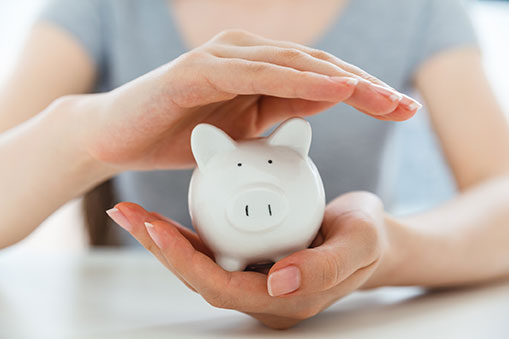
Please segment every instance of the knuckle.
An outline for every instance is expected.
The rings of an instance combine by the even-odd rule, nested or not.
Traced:
[[[344,197],[352,199],[357,200],[358,200],[362,199],[366,201],[370,201],[371,202],[380,205],[378,206],[382,206],[382,200],[375,194],[371,192],[365,191],[352,191],[350,192],[345,194],[340,197]],[[336,199],[339,200],[341,199]]]
[[[185,53],[178,58],[181,64],[187,64],[187,65],[191,64],[191,65],[201,61],[210,56],[209,55],[209,54],[203,50],[199,48],[197,48]]]
[[[299,320],[305,320],[311,318],[315,316],[321,312],[321,307],[318,306],[320,305],[305,305],[305,306],[296,310],[290,317]]]
[[[354,66],[352,65],[351,67],[354,72],[359,76],[364,79],[370,82],[378,84],[381,82],[379,79],[363,70],[356,66]]]
[[[321,273],[321,277],[323,289],[329,289],[337,285],[341,278],[342,274],[341,270],[344,266],[345,263],[342,257],[336,253],[328,252],[323,261],[323,268]]]
[[[306,84],[312,77],[311,72],[305,71],[303,71],[291,70],[290,76],[294,79],[295,83],[294,87],[295,93],[295,95],[299,95],[301,93],[299,92],[302,88],[302,84]]]
[[[380,206],[384,205],[383,204],[383,203],[379,196],[371,192],[362,192],[365,196],[375,202]]]
[[[230,42],[231,41],[236,41],[244,38],[250,35],[247,31],[240,29],[225,29],[216,35],[213,39],[213,40]]]
[[[348,231],[355,233],[363,234],[366,238],[366,240],[371,240],[376,239],[378,231],[377,223],[373,216],[366,212],[360,209],[356,209],[344,213],[342,216],[343,221],[341,227]],[[372,242],[368,242],[371,244]]]
[[[305,57],[305,53],[295,48],[282,48],[277,50],[276,54],[280,57],[285,59],[292,60]]]
[[[319,59],[327,61],[333,60],[334,58],[330,53],[320,50],[312,49],[309,54],[313,57]]]
[[[360,231],[360,232],[369,236],[376,235],[377,233],[376,221],[374,219],[371,215],[365,212],[360,210],[355,210],[357,211],[352,211],[351,216],[355,225],[356,230]]]
[[[155,254],[156,253],[157,253],[158,248],[153,242],[145,241],[142,244],[144,248],[148,250],[150,252]]]
[[[204,299],[212,306],[218,308],[228,309],[231,308],[231,302],[228,302],[228,299],[220,292],[208,292],[207,294],[203,295]]]
[[[320,291],[324,291],[336,286],[340,282],[342,275],[342,268],[344,267],[345,261],[340,255],[330,248],[324,248],[316,247],[308,250],[316,252],[314,254],[320,264],[317,268],[310,273],[313,277],[315,288]]]
[[[367,261],[371,262],[377,259],[381,255],[380,236],[380,231],[378,223],[374,220],[372,216],[364,212],[358,211],[353,211],[351,216],[356,219],[351,223],[351,227],[355,229],[354,230],[362,239],[362,243],[364,244],[365,254],[364,254]]]
[[[173,91],[173,95],[171,98],[171,102],[177,106],[183,108],[188,108],[196,106],[201,100],[200,93],[196,89],[204,86],[202,83],[196,80],[191,80],[186,82],[186,86],[178,88]]]
[[[244,64],[244,66],[245,70],[250,73],[257,73],[266,71],[268,67],[266,64],[255,62],[248,62]]]
[[[205,295],[202,294],[202,295],[206,302],[210,304],[212,306],[217,308],[221,308],[222,304],[221,300],[220,299],[217,295],[213,294],[214,295],[209,294]]]
[[[368,248],[374,248],[378,242],[379,234],[378,228],[376,223],[369,217],[365,217],[357,221],[357,226],[363,237],[364,242],[369,245]]]
[[[78,95],[64,95],[52,101],[50,105],[51,108],[57,109],[61,109],[65,110],[70,108],[74,105],[75,105],[77,101],[80,96]]]
[[[209,290],[202,294],[203,298],[212,306],[217,308],[228,309],[237,309],[239,305],[236,305],[234,297],[229,294],[228,292],[232,283],[231,275],[226,284],[224,289],[213,289]]]

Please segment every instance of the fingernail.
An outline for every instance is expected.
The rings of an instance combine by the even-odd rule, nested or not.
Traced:
[[[267,284],[268,292],[271,296],[278,296],[282,295],[287,294],[296,290],[300,287],[301,280],[301,276],[300,271],[296,266],[291,265],[281,269],[274,272],[269,275]]]
[[[155,230],[154,225],[148,222],[146,222],[144,223],[149,234],[152,239],[156,244],[159,248],[162,248],[160,239],[158,235]]]
[[[401,101],[401,105],[405,106],[407,110],[412,111],[416,111],[422,108],[423,106],[423,105],[411,98],[405,95],[403,95],[403,99]]]
[[[106,212],[110,218],[114,221],[120,226],[129,232],[131,231],[132,227],[131,223],[128,220],[122,212],[116,208],[113,208],[106,211]]]
[[[335,82],[340,83],[352,86],[356,86],[359,82],[359,80],[355,78],[347,77],[343,77],[333,76],[329,78]]]
[[[393,102],[401,101],[403,99],[403,95],[392,90],[375,84],[371,84],[371,88],[376,92],[381,95]]]

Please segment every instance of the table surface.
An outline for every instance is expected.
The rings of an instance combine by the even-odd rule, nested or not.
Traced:
[[[357,292],[343,299],[321,314],[287,331],[275,331],[265,328],[246,315],[233,311],[213,308],[185,287],[146,251],[95,250],[83,255],[61,253],[10,255],[0,253],[0,338],[185,338],[189,337],[224,338],[246,337],[337,338],[509,338],[509,280],[479,287],[428,293],[416,288],[385,288],[367,292]]]

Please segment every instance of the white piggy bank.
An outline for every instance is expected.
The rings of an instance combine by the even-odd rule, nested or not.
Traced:
[[[308,156],[311,139],[311,128],[308,122],[301,118],[292,118],[283,123],[268,137],[247,140],[236,142],[220,129],[208,124],[200,124],[195,127],[191,136],[191,149],[198,165],[192,176],[189,189],[189,204],[192,221],[200,237],[214,253],[216,261],[223,269],[230,271],[242,270],[249,264],[278,260],[294,252],[308,247],[316,235],[322,222],[325,206],[325,197],[323,185],[319,174],[314,164]]]

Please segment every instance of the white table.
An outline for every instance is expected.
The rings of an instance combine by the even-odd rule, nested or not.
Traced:
[[[388,288],[354,294],[342,300],[320,315],[286,331],[273,331],[262,326],[248,316],[232,311],[215,309],[185,287],[145,251],[110,251],[93,251],[84,255],[71,255],[63,253],[11,255],[0,252],[0,338],[185,338],[189,337],[220,338],[248,337],[335,338],[509,338],[509,282],[501,282],[482,287],[427,294],[415,288]]]

